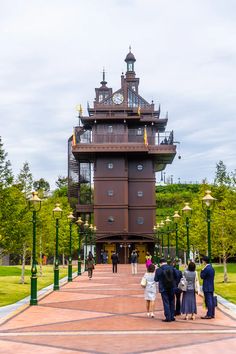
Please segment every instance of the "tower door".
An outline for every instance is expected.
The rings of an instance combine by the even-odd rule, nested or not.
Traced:
[[[145,263],[146,259],[145,259],[147,248],[148,247],[144,244],[135,244],[135,248],[137,249],[138,253],[138,262],[141,263]]]

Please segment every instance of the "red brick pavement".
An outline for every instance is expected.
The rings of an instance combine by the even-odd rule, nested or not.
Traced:
[[[144,265],[139,265],[139,275],[132,276],[130,265],[118,265],[118,274],[111,273],[111,265],[97,265],[95,270],[93,279],[89,280],[86,273],[63,286],[59,291],[51,293],[40,300],[38,306],[27,307],[3,323],[0,327],[0,353],[6,354],[15,353],[26,354],[31,353],[56,354],[91,353],[106,354],[167,353],[200,353],[214,354],[221,353],[227,354],[236,352],[236,320],[221,311],[217,310],[215,319],[202,321],[199,317],[206,313],[202,306],[202,298],[198,297],[198,314],[195,321],[185,321],[180,315],[175,322],[165,323],[161,321],[164,317],[160,295],[157,296],[155,314],[155,319],[146,318],[145,303],[143,296],[143,290],[140,286],[140,279],[144,271]]]

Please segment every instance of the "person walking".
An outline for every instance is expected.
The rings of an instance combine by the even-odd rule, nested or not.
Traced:
[[[185,316],[184,320],[188,320],[190,315],[191,315],[191,319],[194,320],[197,313],[196,296],[196,292],[199,293],[198,276],[196,270],[196,266],[194,262],[190,261],[188,265],[188,268],[184,271],[183,275],[185,278],[187,282],[187,290],[183,292],[183,296],[181,309],[181,313],[186,315]]]
[[[114,251],[113,252],[111,257],[112,263],[112,269],[113,273],[117,273],[117,265],[119,261],[117,253]]]
[[[160,261],[160,267],[156,269],[154,280],[159,283],[159,291],[161,294],[164,310],[165,319],[161,320],[164,322],[168,322],[175,321],[175,302],[174,304],[175,289],[177,277],[177,273],[175,268],[171,265],[167,264],[167,262],[163,257]]]
[[[137,268],[138,260],[138,256],[136,250],[133,250],[131,254],[131,271],[133,275],[137,274]]]
[[[148,252],[146,252],[146,257],[145,255],[146,263],[145,261],[146,265],[146,267],[147,269],[149,265],[152,264],[152,257],[150,253]]]
[[[177,275],[177,278],[175,284],[175,290],[174,288],[175,294],[175,316],[177,316],[181,314],[181,296],[182,292],[178,287],[179,282],[182,277],[182,272],[177,268],[177,264],[178,264],[176,260],[174,260],[173,263],[173,267],[175,267]]]
[[[87,262],[88,276],[91,281],[93,275],[93,271],[95,267],[94,265],[95,263],[94,257],[93,257],[92,253],[89,253],[89,254],[87,258]]]
[[[207,308],[207,312],[206,315],[201,317],[203,319],[211,319],[215,317],[215,313],[214,294],[214,281],[215,271],[209,261],[209,257],[205,256],[202,259],[204,266],[200,274],[201,279],[203,279],[203,283],[202,287],[204,295],[205,303]]]
[[[147,269],[147,271],[144,275],[143,278],[147,279],[146,280],[146,286],[144,292],[144,297],[146,301],[147,316],[150,317],[154,318],[155,316],[154,314],[155,302],[157,291],[157,284],[154,279],[155,273],[154,274],[155,269],[155,265],[154,264],[150,264]]]

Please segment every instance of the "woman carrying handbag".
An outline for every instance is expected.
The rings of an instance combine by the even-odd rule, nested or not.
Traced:
[[[197,314],[196,297],[196,292],[199,292],[199,285],[197,273],[195,270],[196,266],[194,262],[189,262],[187,270],[184,271],[183,276],[184,277],[185,277],[187,283],[187,287],[186,291],[183,291],[183,295],[181,311],[182,314],[186,314],[184,319],[187,320],[190,318],[193,320],[195,319],[195,314]]]
[[[144,287],[144,297],[146,301],[147,316],[150,317],[154,318],[154,312],[155,302],[157,291],[157,285],[159,284],[154,281],[155,271],[155,266],[154,264],[150,264],[147,269],[147,271],[144,275],[141,281],[141,286]]]

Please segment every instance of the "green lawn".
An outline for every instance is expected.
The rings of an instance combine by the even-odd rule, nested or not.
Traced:
[[[216,264],[212,264],[215,270],[215,293],[221,296],[231,302],[235,304],[236,304],[236,263],[232,263],[227,265],[228,277],[228,283],[224,283],[223,280],[224,280],[224,276],[223,265]],[[198,267],[198,273],[200,274],[202,267]],[[202,280],[200,280],[201,285],[202,284]]]
[[[21,266],[0,266],[0,306],[8,305],[16,302],[30,295],[30,266],[26,266],[26,271],[25,284],[19,284],[21,273]],[[39,267],[38,270],[38,290],[39,290],[53,283],[53,265],[49,265],[47,266],[43,266],[43,276],[39,277]],[[67,268],[60,267],[60,278],[67,276]],[[73,266],[73,272],[77,271],[76,270],[76,266]]]
[[[236,264],[227,264],[228,275],[228,279],[229,279],[228,283],[224,283],[223,280],[223,266],[221,265],[217,265],[215,264],[213,265],[216,272],[215,281],[215,292],[224,298],[235,304],[236,304]]]

